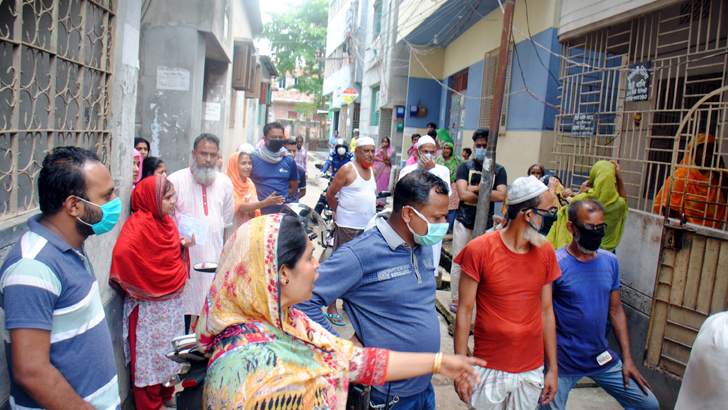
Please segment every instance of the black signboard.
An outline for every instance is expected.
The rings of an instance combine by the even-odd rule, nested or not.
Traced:
[[[630,67],[627,76],[627,87],[626,91],[625,102],[647,101],[649,98],[649,91],[651,72],[649,71],[651,67],[651,61],[647,61],[628,66]]]
[[[589,137],[594,136],[595,132],[595,114],[585,114],[582,113],[578,114],[574,114],[571,130],[571,137]]]

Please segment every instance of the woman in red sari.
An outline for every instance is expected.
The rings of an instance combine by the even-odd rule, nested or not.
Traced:
[[[153,176],[144,179],[138,183],[132,193],[132,214],[124,225],[114,248],[109,282],[112,287],[125,296],[124,303],[124,351],[127,362],[131,362],[131,369],[137,410],[147,409],[151,410],[166,409],[165,405],[173,402],[174,387],[163,387],[162,382],[171,374],[179,372],[179,365],[165,358],[171,338],[184,335],[182,303],[183,292],[188,275],[188,269],[183,259],[183,247],[190,246],[193,242],[180,238],[178,230],[170,215],[174,212],[174,186],[163,177]]]

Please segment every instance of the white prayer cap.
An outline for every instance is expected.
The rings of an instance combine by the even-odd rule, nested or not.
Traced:
[[[354,128],[353,132],[358,133],[360,131],[359,128]]]
[[[239,152],[244,152],[248,154],[252,154],[254,147],[249,143],[241,143],[238,147],[236,151]]]
[[[507,196],[507,203],[510,205],[518,204],[537,197],[548,190],[547,186],[541,182],[534,176],[530,176],[526,177],[519,177],[513,182]]]
[[[428,144],[436,145],[434,139],[428,135],[425,135],[420,137],[417,143],[418,145],[418,151],[423,145]]]
[[[375,146],[375,144],[374,140],[370,137],[362,137],[358,138],[356,143],[356,147],[366,146],[368,145]]]

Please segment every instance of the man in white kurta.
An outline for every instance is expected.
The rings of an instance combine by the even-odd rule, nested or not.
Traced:
[[[419,169],[426,170],[444,180],[448,187],[448,195],[451,194],[450,189],[450,173],[449,168],[435,163],[434,153],[436,149],[435,141],[429,136],[423,136],[418,141],[418,150],[420,160],[416,163],[403,168],[399,175],[399,180],[412,171]],[[432,246],[433,250],[433,260],[435,264],[436,272],[436,276],[441,254],[442,244],[442,240]]]
[[[223,246],[225,228],[233,224],[234,209],[233,186],[229,178],[216,170],[219,141],[213,134],[203,134],[195,140],[195,148],[192,152],[194,160],[192,167],[182,169],[171,174],[168,179],[175,187],[175,195],[176,201],[174,219],[178,226],[183,215],[206,223],[209,227],[204,245],[197,243],[189,248],[191,271],[185,290],[183,305],[185,315],[199,315],[215,274],[198,272],[191,268],[198,262],[218,262]],[[199,177],[204,174],[204,178]]]

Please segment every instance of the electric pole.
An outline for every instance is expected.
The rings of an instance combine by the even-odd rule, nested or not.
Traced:
[[[503,21],[503,29],[501,38],[492,116],[490,126],[488,144],[481,177],[476,215],[473,231],[473,239],[485,233],[489,214],[494,177],[494,172],[496,157],[496,150],[500,125],[509,53],[509,48],[512,28],[515,0],[506,0]]]

